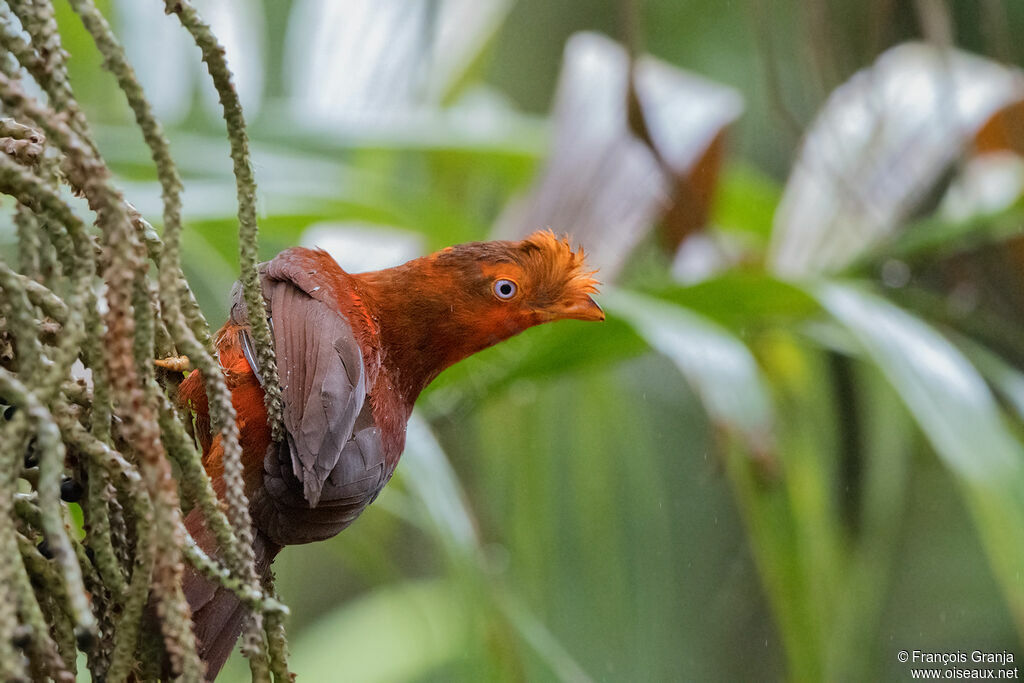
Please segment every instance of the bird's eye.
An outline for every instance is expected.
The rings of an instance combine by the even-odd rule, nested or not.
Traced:
[[[516,295],[518,288],[514,281],[507,279],[500,279],[494,282],[493,289],[494,293],[499,299],[508,300],[512,298]]]

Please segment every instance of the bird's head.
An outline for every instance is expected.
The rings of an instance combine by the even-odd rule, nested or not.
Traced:
[[[597,292],[598,283],[585,263],[582,249],[574,250],[566,238],[560,238],[549,231],[539,231],[520,241],[494,241],[469,243],[453,246],[395,268],[364,275],[378,288],[386,287],[389,291],[381,303],[392,310],[381,316],[384,321],[403,321],[382,332],[386,343],[404,367],[422,364],[423,385],[446,367],[474,353],[542,323],[570,319],[590,321],[604,320],[604,313],[590,295]]]
[[[539,231],[520,241],[499,241],[468,243],[447,248],[428,257],[442,278],[449,278],[457,290],[456,298],[461,311],[452,311],[471,325],[496,336],[498,341],[532,326],[546,322],[567,319],[598,321],[604,320],[604,313],[590,295],[596,293],[598,283],[586,266],[582,249],[574,251],[566,238],[559,238],[549,231]]]

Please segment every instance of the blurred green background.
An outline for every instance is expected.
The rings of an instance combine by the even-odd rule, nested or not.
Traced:
[[[424,250],[488,236],[509,202],[545,185],[557,197],[562,176],[542,172],[562,133],[587,117],[587,108],[551,114],[567,39],[580,30],[593,30],[729,88],[742,97],[745,110],[724,136],[723,162],[701,204],[710,220],[683,230],[690,239],[739,240],[742,253],[698,277],[672,266],[679,242],[659,238],[677,220],[663,201],[608,273],[605,325],[569,322],[530,331],[445,373],[421,400],[404,461],[389,489],[358,523],[331,542],[287,550],[275,564],[280,593],[290,606],[291,666],[303,681],[905,680],[898,650],[1024,652],[1023,334],[1020,196],[952,218],[935,207],[976,152],[976,128],[926,143],[939,150],[933,179],[896,153],[873,178],[923,176],[934,192],[886,220],[883,238],[840,240],[845,207],[822,209],[832,222],[786,220],[779,206],[784,186],[801,163],[800,142],[829,94],[892,45],[927,34],[1011,67],[1024,60],[1024,4],[1012,1],[578,0],[344,2],[225,0],[200,4],[226,44],[247,110],[261,200],[261,252],[265,258],[301,241],[309,226],[420,234]],[[196,52],[156,1],[126,0],[105,5],[165,123],[186,182],[185,271],[212,325],[222,321],[237,266],[233,182],[223,130]],[[159,193],[145,149],[121,97],[73,15],[61,15],[75,89],[128,196],[151,221],[159,220]],[[780,278],[779,249],[833,240],[844,250],[840,265],[806,254],[800,272]],[[865,182],[855,161],[836,160],[837,188]],[[699,155],[674,180],[683,187],[715,160]],[[221,680],[246,680],[249,671],[236,655]],[[1011,84],[1007,101],[1024,100]]]

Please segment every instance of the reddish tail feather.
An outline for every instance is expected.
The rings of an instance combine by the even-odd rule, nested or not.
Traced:
[[[262,475],[262,459],[271,438],[264,405],[262,389],[245,359],[238,341],[240,328],[229,323],[216,335],[220,362],[225,369],[240,430],[240,441],[246,492],[250,495],[259,486]],[[207,668],[207,680],[214,680],[234,647],[243,628],[248,611],[231,591],[204,577],[191,566],[187,566],[184,579],[184,592],[192,611],[199,653]],[[211,434],[208,402],[203,381],[199,371],[195,370],[179,385],[179,400],[196,412],[196,432],[203,450],[203,463],[219,498],[223,498],[225,485],[220,437]],[[221,554],[216,538],[205,526],[202,512],[194,510],[186,516],[184,524],[201,549],[212,558],[219,559]],[[281,548],[256,531],[253,547],[257,572],[261,578],[269,573],[271,563]]]
[[[213,681],[228,658],[242,631],[248,610],[231,591],[203,576],[190,566],[186,566],[184,582],[184,592],[191,608],[199,653],[207,668],[207,680]],[[220,554],[216,538],[205,526],[200,510],[194,510],[187,515],[185,522],[186,527],[199,546],[211,557],[218,558]],[[254,550],[257,573],[262,578],[269,573],[271,563],[281,548],[267,540],[263,535],[257,532],[254,541]]]

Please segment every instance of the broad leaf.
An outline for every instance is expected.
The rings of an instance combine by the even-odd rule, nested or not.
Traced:
[[[337,680],[340,671],[344,671],[344,680],[386,683],[421,679],[442,665],[456,658],[463,652],[469,637],[468,628],[471,622],[457,588],[442,580],[413,581],[377,589],[365,596],[342,605],[299,634],[294,640],[292,666],[298,678],[312,680]]]
[[[599,324],[570,321],[536,328],[463,361],[442,373],[428,388],[420,404],[428,416],[453,413],[472,402],[499,391],[520,380],[536,380],[607,366],[644,353],[646,346],[633,329],[621,319],[610,317],[603,323]]]
[[[772,263],[776,271],[796,276],[835,271],[848,265],[870,247],[900,230],[915,213],[933,208],[947,172],[989,118],[1007,106],[1024,98],[1019,72],[970,54],[920,43],[907,43],[888,50],[870,67],[859,72],[833,92],[804,139],[775,217]]]
[[[709,318],[733,330],[741,332],[750,328],[802,320],[819,312],[820,304],[803,290],[791,284],[762,273],[733,271],[688,287],[673,287],[655,291],[658,297],[670,301]]]
[[[817,290],[818,298],[831,315],[848,328],[870,358],[877,364],[914,416],[939,456],[958,474],[972,481],[994,481],[1018,470],[1024,453],[1020,444],[1007,430],[997,405],[985,383],[976,370],[950,342],[924,322],[876,296],[850,285],[828,284]]]
[[[629,255],[660,219],[675,206],[681,211],[667,223],[705,218],[719,166],[725,130],[738,118],[744,107],[739,92],[648,56],[640,56],[633,65],[624,47],[596,33],[577,33],[567,43],[555,102],[552,150],[529,195],[505,208],[496,232],[503,237],[522,236],[544,225],[567,232],[586,244],[591,264],[601,268],[603,279],[612,281],[622,269]],[[628,96],[631,66],[643,133],[637,133],[637,111],[631,111]],[[681,237],[701,225],[681,226]]]
[[[769,396],[754,358],[744,344],[714,322],[681,307],[643,295],[612,289],[604,294],[602,301],[608,311],[626,321],[649,345],[672,361],[699,395],[712,419],[721,426],[734,428],[754,441],[763,439],[771,430],[772,410]]]

